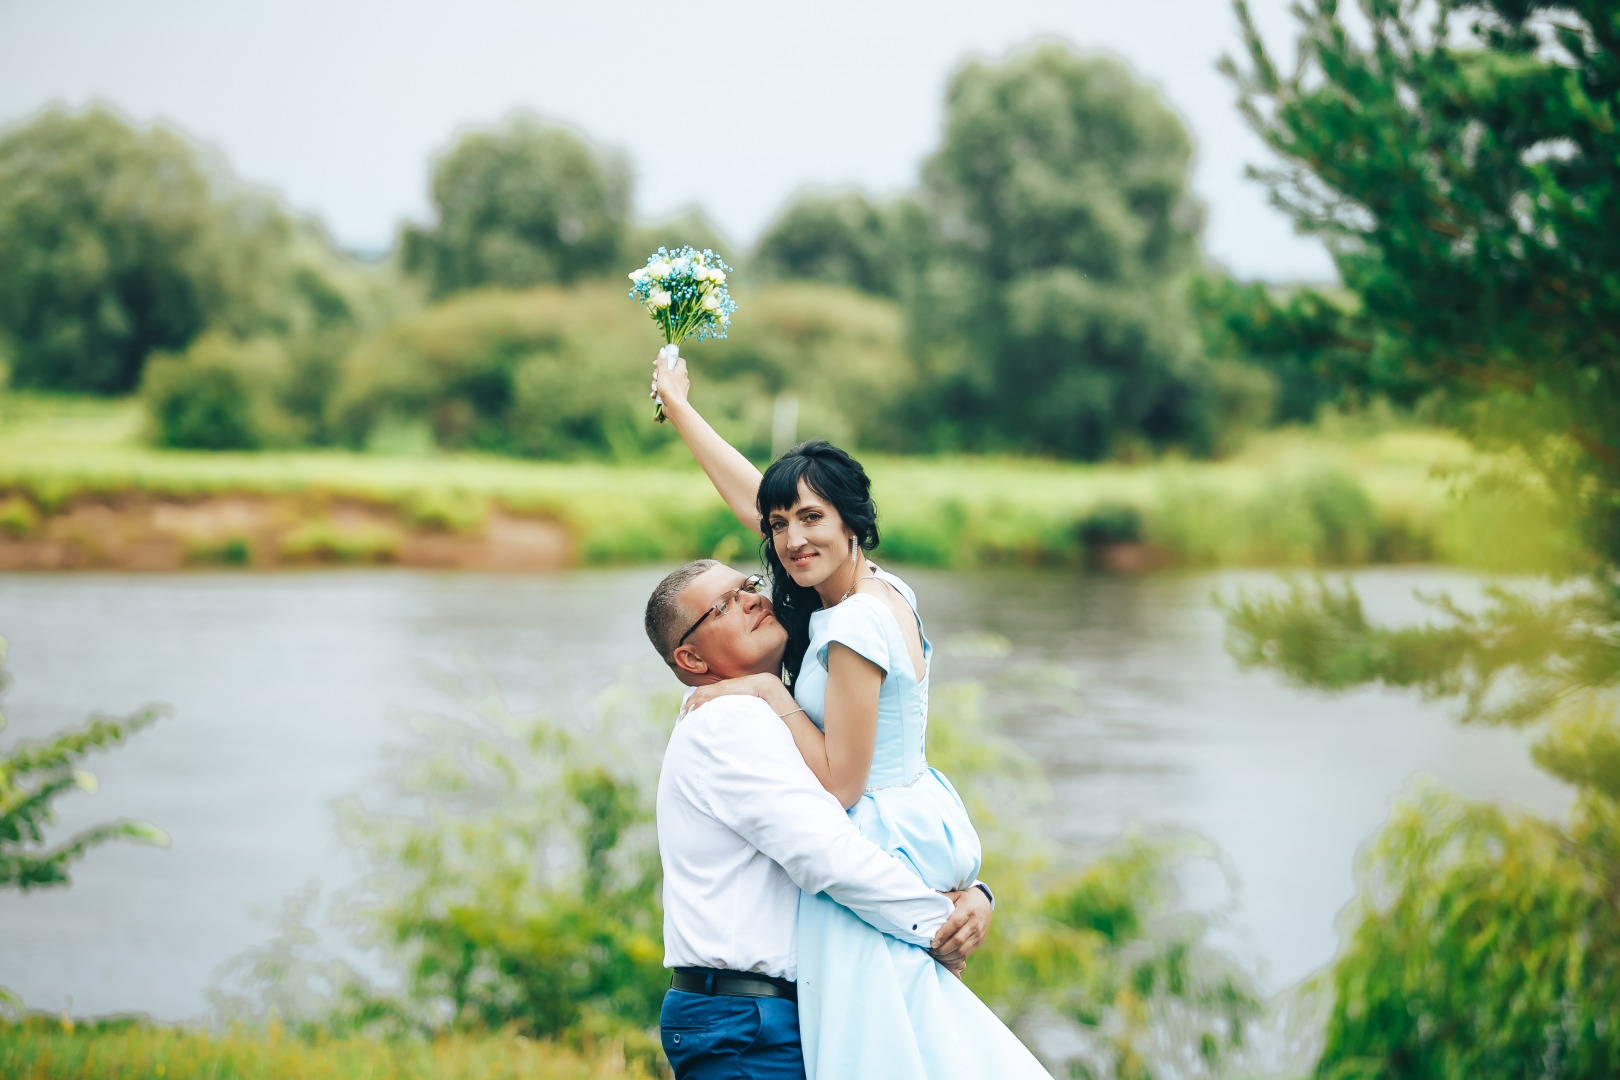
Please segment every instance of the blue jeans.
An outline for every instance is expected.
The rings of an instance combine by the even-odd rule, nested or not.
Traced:
[[[678,1080],[803,1080],[805,1075],[797,1003],[786,999],[707,995],[672,989],[664,997],[660,1023],[662,1045]]]

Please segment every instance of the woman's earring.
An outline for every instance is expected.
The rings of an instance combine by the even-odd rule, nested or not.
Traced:
[[[851,552],[850,559],[852,566],[856,564],[857,558],[857,543],[856,539],[853,535],[850,539],[850,546]]]

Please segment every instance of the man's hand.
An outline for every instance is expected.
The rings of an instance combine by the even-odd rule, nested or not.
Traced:
[[[936,960],[959,977],[965,968],[967,958],[981,946],[987,934],[992,915],[991,905],[983,891],[974,886],[963,891],[945,893],[955,906],[953,911],[933,940],[930,953]]]

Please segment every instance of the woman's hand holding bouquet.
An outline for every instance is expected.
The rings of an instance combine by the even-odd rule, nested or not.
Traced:
[[[700,341],[709,338],[724,338],[737,304],[731,299],[726,282],[731,269],[711,250],[698,251],[687,245],[672,253],[662,247],[648,257],[646,265],[633,271],[628,275],[633,284],[628,296],[640,302],[663,333],[667,346],[658,354],[668,368],[679,360],[679,344],[689,337]],[[655,401],[655,421],[663,422],[663,404],[659,397],[659,386],[655,383],[651,391]]]
[[[660,404],[661,410],[678,409],[687,403],[690,387],[690,381],[686,359],[677,355],[669,357],[670,347],[666,346],[659,351],[654,367],[654,379],[652,385],[652,395]]]

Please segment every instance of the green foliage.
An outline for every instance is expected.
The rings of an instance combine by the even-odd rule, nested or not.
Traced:
[[[1284,422],[1311,422],[1321,407],[1354,392],[1357,384],[1330,378],[1327,372],[1338,373],[1362,355],[1345,343],[1354,319],[1337,298],[1309,289],[1297,289],[1278,295],[1262,282],[1242,284],[1217,274],[1203,274],[1190,280],[1190,297],[1206,355],[1262,367],[1277,380],[1274,419]]]
[[[1259,174],[1300,227],[1325,237],[1357,306],[1349,316],[1326,301],[1302,296],[1259,317],[1314,336],[1330,377],[1408,400],[1441,394],[1477,434],[1525,447],[1563,491],[1582,504],[1594,547],[1620,559],[1620,251],[1620,130],[1614,110],[1620,86],[1620,45],[1611,4],[1595,0],[1563,4],[1382,2],[1369,7],[1370,35],[1347,31],[1335,4],[1323,0],[1301,9],[1301,64],[1296,74],[1282,74],[1240,2],[1249,55],[1245,69],[1227,61],[1252,124],[1289,167]]]
[[[432,197],[439,222],[432,228],[407,227],[401,243],[405,268],[425,278],[435,296],[490,285],[515,289],[544,283],[570,283],[582,278],[609,274],[618,269],[630,191],[629,169],[621,155],[596,149],[569,129],[546,124],[528,115],[517,115],[495,130],[467,133],[433,166]]]
[[[1325,1080],[1381,1080],[1402,1077],[1463,1078],[1489,1076],[1599,1077],[1620,1074],[1620,916],[1613,901],[1620,879],[1612,854],[1619,820],[1612,800],[1585,800],[1568,829],[1524,814],[1472,804],[1427,787],[1403,802],[1361,862],[1359,899],[1352,910],[1352,930],[1330,977],[1337,998],[1317,1075]]]
[[[514,716],[489,682],[450,687],[467,708],[463,715],[417,716],[410,722],[420,741],[395,775],[394,801],[409,812],[349,805],[343,814],[343,834],[365,854],[373,874],[359,916],[406,968],[408,1002],[425,1016],[446,1016],[455,1028],[512,1029],[539,1037],[613,1031],[656,1059],[656,1045],[639,1036],[655,1020],[668,975],[662,970],[656,841],[651,818],[652,773],[645,747],[661,739],[673,701],[643,702],[607,697],[591,733],[541,716]]]
[[[1612,628],[1620,624],[1620,584],[1581,583],[1552,598],[1497,586],[1487,588],[1488,604],[1480,611],[1465,610],[1446,597],[1427,598],[1444,620],[1419,626],[1388,628],[1370,623],[1354,590],[1318,582],[1313,585],[1294,583],[1285,595],[1244,596],[1227,608],[1234,653],[1242,663],[1272,665],[1298,684],[1338,689],[1369,683],[1418,689],[1430,698],[1460,696],[1465,704],[1464,721],[1520,725],[1535,722],[1572,696],[1620,688],[1620,649]]]
[[[1620,1067],[1620,985],[1614,900],[1620,877],[1620,481],[1620,138],[1613,111],[1620,85],[1620,24],[1611,4],[1418,3],[1402,0],[1365,5],[1369,33],[1351,32],[1329,0],[1298,9],[1302,63],[1295,75],[1281,75],[1240,1],[1250,66],[1231,64],[1252,123],[1291,167],[1263,176],[1300,225],[1327,237],[1354,305],[1299,295],[1283,306],[1259,290],[1238,291],[1225,328],[1279,355],[1312,353],[1318,370],[1367,391],[1423,400],[1485,444],[1508,449],[1465,476],[1472,492],[1504,492],[1571,516],[1587,548],[1586,578],[1552,589],[1491,589],[1478,610],[1433,598],[1437,621],[1395,629],[1372,624],[1351,589],[1295,585],[1286,595],[1241,599],[1229,608],[1234,651],[1241,661],[1271,665],[1302,684],[1336,689],[1374,682],[1462,699],[1464,720],[1539,727],[1535,762],[1578,789],[1569,825],[1515,815],[1430,792],[1401,808],[1367,858],[1344,952],[1331,972],[1334,1000],[1320,1077],[1610,1076]]]
[[[371,526],[339,530],[328,520],[317,518],[301,525],[283,539],[280,556],[289,562],[386,563],[394,561],[402,538],[399,531],[387,527]]]
[[[39,524],[39,514],[28,500],[22,497],[14,495],[0,503],[0,531],[13,538],[22,538],[28,536]]]
[[[1186,189],[1192,144],[1179,118],[1121,62],[1104,56],[1081,56],[1053,43],[1016,55],[1001,65],[972,61],[955,74],[948,92],[945,142],[925,167],[923,201],[940,242],[912,301],[912,328],[925,367],[923,413],[936,444],[1046,452],[1087,459],[1106,457],[1136,442],[1209,444],[1207,410],[1180,278],[1193,264],[1199,209]]]
[[[1093,509],[1082,518],[1077,529],[1079,540],[1089,549],[1103,544],[1134,542],[1140,541],[1143,536],[1142,512],[1136,507],[1121,503],[1105,503]]]
[[[828,193],[802,193],[777,216],[760,239],[749,268],[767,278],[810,280],[839,284],[877,295],[899,297],[907,264],[904,258],[907,220],[920,216],[920,208],[908,199],[886,206],[876,205],[858,190]]]
[[[22,890],[68,885],[68,865],[93,847],[116,838],[166,846],[167,838],[149,823],[121,820],[91,827],[56,845],[47,844],[45,832],[55,820],[54,800],[76,788],[92,793],[98,788],[94,775],[76,766],[87,754],[116,746],[155,720],[158,711],[148,708],[123,719],[96,717],[82,728],[70,729],[42,742],[21,742],[0,755],[0,887]],[[0,693],[11,679],[5,670],[6,642],[0,637]]]
[[[278,405],[276,390],[291,381],[288,357],[276,341],[265,339],[245,344],[212,333],[198,338],[182,355],[159,355],[149,362],[140,389],[153,426],[154,442],[163,447],[210,450],[253,450],[291,441],[292,421]]]
[[[155,1080],[355,1080],[578,1080],[635,1080],[661,1074],[643,1070],[611,1045],[586,1055],[551,1043],[507,1034],[450,1035],[434,1040],[382,1040],[361,1036],[303,1038],[287,1035],[274,1023],[265,1031],[233,1029],[221,1032],[150,1024],[127,1019],[82,1023],[37,1017],[14,1024],[0,1023],[0,1074],[11,1080]]]
[[[780,394],[793,393],[798,403],[797,439],[825,438],[843,445],[875,449],[903,449],[912,444],[912,436],[893,421],[915,386],[916,370],[905,348],[903,316],[893,303],[829,284],[782,284],[747,294],[746,311],[735,319],[727,339],[707,343],[692,367],[708,376],[700,390],[706,408],[711,395],[731,408],[722,410],[720,430],[757,459],[771,455],[771,404]]]

